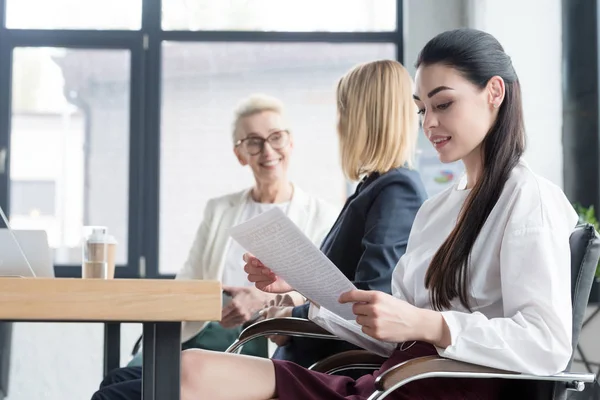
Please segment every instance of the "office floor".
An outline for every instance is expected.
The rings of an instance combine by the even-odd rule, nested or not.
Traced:
[[[573,393],[568,396],[568,400],[600,400],[600,387],[597,382],[594,386],[587,387],[585,391],[578,393]]]

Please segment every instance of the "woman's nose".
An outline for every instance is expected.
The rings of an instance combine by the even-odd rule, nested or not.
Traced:
[[[271,145],[268,141],[265,141],[262,147],[261,153],[265,154],[267,155],[272,153],[275,151]]]
[[[422,124],[423,128],[426,133],[430,131],[433,128],[437,127],[439,123],[439,122],[437,118],[434,113],[431,113],[426,111],[424,115],[423,116]]]

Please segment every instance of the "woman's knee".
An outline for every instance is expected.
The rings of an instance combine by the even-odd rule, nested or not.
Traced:
[[[205,375],[203,371],[207,363],[205,362],[208,355],[206,351],[197,349],[190,349],[182,352],[181,357],[181,376],[182,398],[186,398],[184,393],[197,390],[196,388],[202,385],[201,381]]]
[[[264,399],[272,399],[275,394],[275,379],[273,363],[268,359],[195,349],[191,349],[182,352],[181,361],[181,400],[216,399],[241,398]]]

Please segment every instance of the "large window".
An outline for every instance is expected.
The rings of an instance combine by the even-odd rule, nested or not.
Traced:
[[[163,9],[162,27],[166,30],[206,30],[227,31],[231,30],[295,32],[351,32],[396,31],[396,0],[305,0],[301,1],[269,0],[163,0]]]
[[[290,170],[292,180],[306,191],[340,206],[353,184],[344,180],[339,164],[334,91],[338,78],[355,64],[381,58],[395,58],[402,53],[401,1],[394,0],[329,0],[325,1],[235,0],[105,0],[0,0],[0,63],[0,173],[0,198],[0,205],[8,211],[11,223],[15,229],[46,229],[59,275],[76,276],[80,258],[81,227],[92,224],[107,226],[118,242],[117,277],[170,277],[179,270],[185,259],[208,199],[248,187],[253,183],[250,171],[244,171],[232,154],[230,134],[234,106],[244,97],[256,92],[272,94],[285,102],[296,143]]]
[[[47,231],[50,245],[55,251],[55,263],[67,265],[80,263],[81,255],[81,238],[84,225],[106,225],[120,244],[127,244],[129,145],[129,95],[130,53],[125,50],[90,50],[55,48],[29,48],[13,49],[12,109],[10,140],[11,163],[10,168],[11,226],[16,229],[41,229]],[[117,246],[117,264],[127,264],[127,246]],[[41,204],[24,213],[23,204]],[[48,208],[40,206],[52,201],[53,212],[42,212]]]

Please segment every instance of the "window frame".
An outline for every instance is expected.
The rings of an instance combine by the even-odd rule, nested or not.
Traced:
[[[162,0],[142,0],[142,24],[140,30],[78,30],[6,29],[6,0],[0,0],[0,149],[7,150],[6,167],[0,175],[0,204],[10,216],[10,141],[12,66],[12,52],[15,47],[60,47],[84,49],[127,49],[131,51],[130,124],[129,218],[128,225],[129,230],[128,257],[127,264],[116,269],[116,276],[122,278],[140,278],[171,279],[173,274],[159,274],[159,242],[161,115],[161,84],[162,42],[167,41],[183,42],[294,43],[387,43],[395,45],[397,61],[403,62],[403,0],[396,0],[396,30],[379,32],[279,32],[247,31],[187,31],[162,29]],[[62,277],[80,277],[80,270],[77,266],[55,265],[56,275]]]

